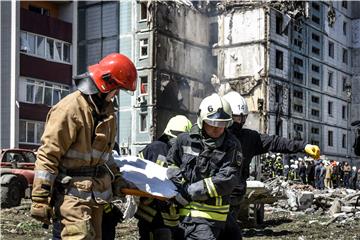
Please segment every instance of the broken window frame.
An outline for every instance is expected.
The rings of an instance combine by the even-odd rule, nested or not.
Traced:
[[[332,41],[328,41],[328,56],[333,59],[334,59],[334,55],[335,49],[334,43]]]
[[[328,133],[328,146],[331,147],[333,146],[333,131],[329,130]]]
[[[320,111],[316,109],[311,109],[311,115],[318,118],[320,117]]]
[[[347,107],[348,106],[344,105],[342,107],[342,118],[343,120],[347,120]]]
[[[315,77],[312,77],[311,82],[313,85],[320,86],[320,79]]]
[[[148,113],[146,112],[140,112],[139,115],[139,133],[144,133],[148,132],[148,126],[147,121]]]
[[[146,21],[147,21],[148,15],[147,6],[148,2],[146,1],[140,1],[139,4],[139,22]]]
[[[294,111],[299,113],[303,113],[303,106],[298,104],[294,104],[293,107]]]
[[[342,134],[342,148],[347,148],[347,142],[346,144],[347,135],[346,134]]]
[[[344,48],[343,47],[342,61],[343,63],[348,64],[348,50]]]
[[[146,75],[142,75],[144,76],[139,76],[139,95],[142,96],[148,96],[149,94],[149,77]],[[143,87],[144,85],[145,92],[143,92]],[[143,84],[143,79],[146,82],[144,83]]]
[[[147,38],[141,38],[139,41],[139,59],[145,59],[149,57],[149,39]],[[146,49],[146,55],[143,54],[143,49]],[[146,40],[146,44],[145,42]]]
[[[333,87],[333,76],[335,74],[331,71],[329,71],[328,74],[328,85],[329,87]]]
[[[282,55],[284,55],[283,51],[282,51],[278,49],[276,49],[275,52],[275,67],[278,69],[283,70],[284,68],[284,64],[283,60],[284,56]]]
[[[311,98],[311,102],[317,104],[321,103],[320,102],[320,98],[317,96],[312,95]]]
[[[341,2],[343,3],[341,4],[342,8],[347,9],[348,7],[347,1],[346,0]]]
[[[333,117],[333,105],[334,105],[332,101],[328,101],[328,115],[332,117]]]

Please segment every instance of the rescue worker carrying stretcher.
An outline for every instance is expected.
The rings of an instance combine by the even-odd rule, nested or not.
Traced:
[[[221,230],[224,226],[229,210],[229,196],[238,181],[238,172],[242,159],[242,154],[238,151],[239,147],[236,139],[227,129],[232,123],[232,113],[228,102],[215,93],[203,99],[200,105],[197,121],[189,133],[180,134],[177,138],[175,143],[169,151],[167,158],[169,164],[168,173],[168,178],[174,182],[178,189],[178,194],[175,198],[178,203],[182,205],[179,211],[181,220],[180,227],[184,229],[184,234],[183,239],[196,239],[213,240],[218,239]]]
[[[177,206],[172,202],[162,201],[152,198],[141,198],[138,207],[138,209],[135,215],[138,219],[138,224],[140,240],[166,240],[175,239],[182,240],[183,236],[182,231],[179,227],[179,216]],[[161,166],[167,167],[166,157],[169,150],[179,134],[190,131],[192,125],[189,119],[182,115],[177,115],[169,120],[162,136],[156,141],[149,144],[139,153],[139,157],[149,160],[158,164]]]
[[[105,57],[97,64],[89,66],[87,72],[74,78],[78,90],[64,98],[49,111],[44,132],[41,139],[42,144],[38,151],[35,166],[35,175],[33,184],[31,214],[36,219],[49,225],[53,206],[55,210],[55,215],[61,220],[61,239],[102,239],[101,232],[101,223],[104,204],[110,201],[113,195],[120,194],[120,190],[124,183],[117,166],[110,156],[114,145],[116,130],[115,106],[112,100],[118,93],[119,89],[134,91],[136,87],[137,71],[131,60],[119,53],[114,53]]]
[[[221,239],[225,239],[229,240],[232,239],[237,240],[242,239],[240,226],[237,223],[237,219],[241,210],[240,202],[241,202],[246,192],[246,181],[249,176],[250,168],[250,164],[253,157],[267,152],[269,151],[283,153],[289,153],[304,152],[315,159],[320,158],[320,151],[319,146],[308,144],[304,141],[297,141],[288,139],[274,135],[261,134],[256,131],[244,128],[243,127],[246,121],[249,112],[246,100],[238,93],[233,91],[226,94],[224,97],[230,104],[233,114],[232,116],[234,123],[229,129],[236,137],[239,140],[244,159],[240,169],[240,179],[231,195],[230,202],[231,208],[231,212],[227,220],[226,227],[221,236]]]

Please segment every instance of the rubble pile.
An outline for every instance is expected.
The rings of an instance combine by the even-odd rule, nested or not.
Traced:
[[[265,183],[266,187],[272,194],[280,199],[280,200],[272,205],[269,209],[273,211],[287,211],[291,213],[297,212],[298,215],[305,214],[312,214],[312,213],[326,216],[331,218],[328,221],[319,223],[322,225],[328,225],[334,222],[343,223],[355,220],[360,220],[360,190],[355,190],[342,188],[336,189],[329,189],[321,190],[315,189],[311,186],[297,183],[287,182],[279,178],[269,180]]]

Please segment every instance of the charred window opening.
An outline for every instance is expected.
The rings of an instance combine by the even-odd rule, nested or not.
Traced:
[[[149,47],[148,43],[148,39],[141,39],[140,42],[140,58],[147,58],[148,56],[148,47]]]
[[[147,2],[141,2],[140,5],[140,20],[146,20],[147,18],[147,13],[148,15],[147,8]]]
[[[347,22],[343,22],[343,35],[345,35],[346,37],[347,33]]]
[[[277,119],[276,126],[275,132],[277,134],[275,135],[282,136],[282,121],[280,118],[278,121]]]
[[[311,115],[315,117],[319,117],[320,115],[320,114],[319,110],[313,109],[311,109]]]
[[[320,72],[320,67],[317,65],[312,64],[312,71],[318,73]]]
[[[346,134],[343,134],[342,137],[342,148],[346,148]]]
[[[147,113],[140,113],[140,132],[146,132],[147,130]]]
[[[218,43],[218,23],[211,23],[210,26],[210,34],[209,32],[210,36],[209,40],[210,42],[210,46],[212,46],[217,43]]]
[[[320,101],[319,97],[315,96],[312,96],[311,99],[312,103],[320,104],[319,103],[319,99]]]
[[[313,46],[312,49],[312,53],[318,55],[320,55],[320,49],[316,47]]]
[[[293,96],[296,98],[301,99],[303,99],[303,92],[302,91],[294,90],[293,92]]]
[[[294,131],[304,132],[303,131],[303,126],[304,125],[295,123],[294,126]]]
[[[303,73],[302,73],[298,71],[294,71],[293,74],[294,72],[294,79],[299,82],[302,82],[303,80]]]
[[[333,102],[329,101],[328,104],[328,115],[333,116]]]
[[[299,58],[295,57],[294,58],[294,64],[299,66],[303,67],[303,60]]]
[[[346,91],[347,87],[348,83],[347,85],[347,79],[348,78],[344,77],[342,79],[342,90],[343,92]]]
[[[347,113],[347,107],[343,105],[342,108],[342,119],[346,120],[347,118],[346,119]]]
[[[348,62],[348,53],[347,49],[344,49],[343,47],[342,61],[343,63],[347,64]]]
[[[303,113],[303,106],[298,104],[294,104],[294,111],[299,113]]]
[[[140,94],[145,95],[149,94],[148,93],[148,78],[147,76],[144,76],[140,77]]]
[[[333,87],[333,72],[328,72],[328,85],[329,87]]]
[[[276,50],[276,68],[283,70],[283,52],[279,50]]]
[[[275,88],[275,102],[278,103],[282,103],[283,91],[283,87],[280,85],[276,85]]]
[[[302,47],[302,43],[304,42],[300,39],[296,38],[294,40],[294,45],[300,48],[301,50]]]
[[[333,146],[333,131],[328,131],[328,146]]]
[[[314,15],[312,15],[312,21],[317,24],[320,24],[320,18]]]
[[[320,40],[320,36],[314,33],[312,33],[312,39],[317,42],[321,41]]]
[[[318,78],[312,77],[311,82],[313,85],[319,86],[320,84],[320,80]]]
[[[347,1],[342,1],[342,7],[346,9],[347,9],[348,5],[347,6]]]
[[[313,127],[311,129],[311,133],[313,134],[317,134],[318,136],[319,132],[319,128]]]
[[[283,18],[282,14],[277,13],[276,16],[276,33],[280,35],[282,34],[283,22]]]
[[[330,41],[328,43],[328,55],[329,57],[334,58],[334,43]]]

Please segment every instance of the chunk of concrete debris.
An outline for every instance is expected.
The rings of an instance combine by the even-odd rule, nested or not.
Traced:
[[[333,202],[333,203],[329,210],[330,215],[332,215],[332,216],[337,213],[340,213],[341,211],[342,204],[340,200],[341,199],[336,198]]]
[[[303,191],[298,195],[298,199],[299,210],[304,210],[311,207],[312,203],[313,203],[314,195],[312,192],[307,191]]]

